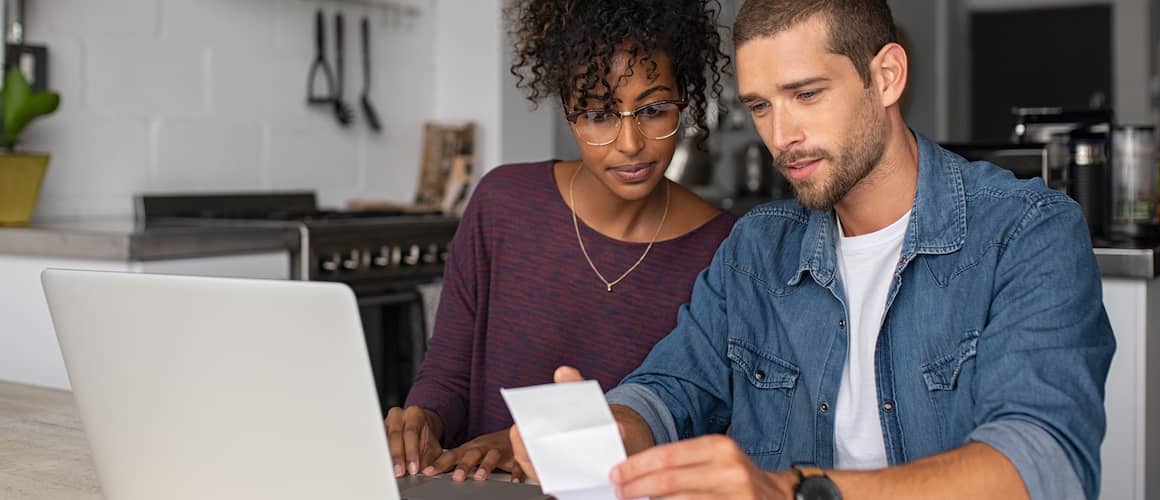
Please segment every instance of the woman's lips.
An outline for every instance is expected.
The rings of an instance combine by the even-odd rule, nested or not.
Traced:
[[[655,162],[642,163],[612,167],[608,169],[616,178],[625,183],[631,184],[640,183],[649,179],[655,168]]]

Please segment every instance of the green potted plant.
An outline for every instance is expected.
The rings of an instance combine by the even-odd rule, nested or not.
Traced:
[[[3,86],[0,90],[0,186],[0,226],[26,226],[32,214],[49,159],[48,154],[17,152],[21,134],[27,125],[36,118],[53,113],[59,106],[59,94],[50,91],[34,92],[19,67],[14,66],[6,71]]]

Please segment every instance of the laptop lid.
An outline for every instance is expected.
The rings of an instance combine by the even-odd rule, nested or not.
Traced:
[[[328,283],[229,279],[80,271],[46,270],[41,276],[56,332],[104,494],[110,500],[260,499],[313,500],[324,498],[398,500],[399,495],[392,470],[355,298],[347,286]]]

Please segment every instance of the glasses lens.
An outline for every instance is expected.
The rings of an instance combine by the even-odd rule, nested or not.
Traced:
[[[640,108],[636,113],[636,119],[642,134],[650,139],[659,139],[669,137],[679,128],[680,110],[676,103],[662,102]]]
[[[578,116],[574,126],[580,138],[589,144],[603,144],[615,140],[619,128],[620,118],[617,114],[602,110],[588,110]]]

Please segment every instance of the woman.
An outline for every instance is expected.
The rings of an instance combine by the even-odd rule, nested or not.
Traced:
[[[736,221],[663,176],[675,152],[682,114],[704,127],[707,93],[720,94],[719,72],[728,62],[720,50],[716,21],[718,0],[518,0],[509,11],[516,40],[514,72],[534,103],[549,99],[563,105],[581,159],[501,166],[485,176],[473,195],[451,247],[435,329],[425,361],[403,408],[391,408],[386,423],[396,475],[453,471],[452,479],[483,479],[496,468],[511,472],[515,482],[524,477],[513,460],[507,431],[512,422],[498,388],[550,383],[554,367],[569,364],[609,389],[642,361],[651,348],[675,326],[678,308],[689,299],[693,282]]]

